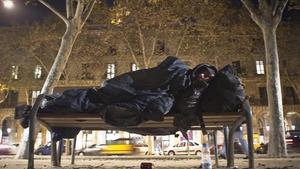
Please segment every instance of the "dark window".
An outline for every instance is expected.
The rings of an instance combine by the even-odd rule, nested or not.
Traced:
[[[19,92],[15,91],[10,90],[6,98],[0,105],[0,107],[4,108],[15,107],[17,105],[18,101],[18,93]]]
[[[94,78],[91,72],[91,68],[89,63],[84,63],[86,64],[82,64],[82,72],[81,79],[86,80],[93,80]]]
[[[60,77],[59,80],[65,80],[66,78],[64,72],[63,72]]]
[[[288,63],[287,64],[287,60],[282,60],[282,67],[285,68],[286,68]]]
[[[299,103],[299,101],[296,93],[295,92],[294,88],[289,86],[285,86],[287,87],[284,87],[283,96],[283,103],[288,105],[297,104]]]
[[[232,64],[238,74],[241,74],[242,72],[241,67],[239,59],[238,61],[233,61]]]
[[[156,44],[155,53],[156,54],[161,54],[165,52],[165,42],[160,40],[158,40]]]
[[[266,87],[259,87],[259,91],[260,101],[261,105],[268,105],[267,92]]]
[[[113,55],[111,56],[117,55],[117,49],[111,46],[109,46],[109,48],[107,50],[108,55]]]

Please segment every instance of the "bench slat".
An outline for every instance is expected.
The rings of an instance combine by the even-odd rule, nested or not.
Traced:
[[[41,122],[43,124],[49,127],[79,127],[86,130],[102,130],[117,129],[117,127],[106,124],[103,119],[100,118],[98,114],[82,114],[84,113],[78,114],[50,114],[42,113],[38,114],[38,118]],[[204,123],[212,128],[219,128],[226,125],[232,125],[241,115],[235,112],[227,112],[225,113],[203,113]],[[163,121],[158,122],[156,121],[147,121],[137,126],[131,127],[126,128],[174,128],[173,124],[174,118],[173,116],[165,116]],[[200,126],[193,126],[194,129],[200,129]]]

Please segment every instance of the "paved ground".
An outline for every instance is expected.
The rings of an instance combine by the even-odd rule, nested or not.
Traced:
[[[66,156],[62,158],[62,167],[50,167],[50,158],[46,156],[37,156],[35,162],[35,168],[38,169],[103,169],[139,169],[142,162],[150,162],[154,164],[154,169],[197,169],[200,164],[200,159],[194,156],[190,157],[183,156],[167,158],[155,157],[156,156],[150,157],[116,157],[112,156],[107,158],[103,157],[80,157],[75,161],[76,165],[70,165],[70,157]],[[257,157],[255,161],[255,169],[300,169],[300,156],[292,156],[292,157],[280,159],[272,158],[272,159],[264,157]],[[0,156],[0,169],[27,169],[27,160],[16,160],[12,157],[6,156]],[[238,157],[235,161],[238,168],[246,169],[248,165],[248,160],[246,160]],[[226,163],[224,159],[219,161],[221,167],[218,169],[225,169]],[[216,168],[215,166],[212,168]]]

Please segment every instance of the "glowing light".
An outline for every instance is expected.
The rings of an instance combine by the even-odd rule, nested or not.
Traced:
[[[293,115],[297,114],[297,112],[288,112],[287,115]]]
[[[12,9],[14,6],[14,4],[12,0],[3,0],[3,4],[5,8],[10,9]]]
[[[291,129],[294,130],[295,130],[296,126],[295,125],[291,125]]]

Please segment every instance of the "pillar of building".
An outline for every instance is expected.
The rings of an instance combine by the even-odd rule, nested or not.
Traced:
[[[99,131],[92,131],[93,136],[92,143],[94,144],[98,144],[98,136],[99,132],[98,134]]]
[[[152,155],[154,152],[154,136],[146,136],[146,141],[147,139],[146,143],[148,146],[148,155]]]
[[[44,145],[47,143],[47,129],[45,127],[41,126],[41,144]]]
[[[10,119],[9,126],[10,129],[9,138],[10,143],[16,143],[16,136],[17,138],[16,128],[17,126],[15,125],[17,125],[15,120],[14,120],[10,118],[8,119]]]
[[[70,139],[65,139],[65,154],[67,155],[71,155],[72,145],[72,140]]]
[[[106,144],[106,131],[102,130],[103,131],[99,131],[98,142],[100,144]]]
[[[20,142],[22,133],[23,133],[23,129],[20,125],[16,124],[15,129],[15,140],[18,144]]]
[[[18,93],[18,104],[28,104],[28,98],[29,98],[28,94],[29,94],[27,90],[28,89],[23,88],[25,89],[20,89]]]

